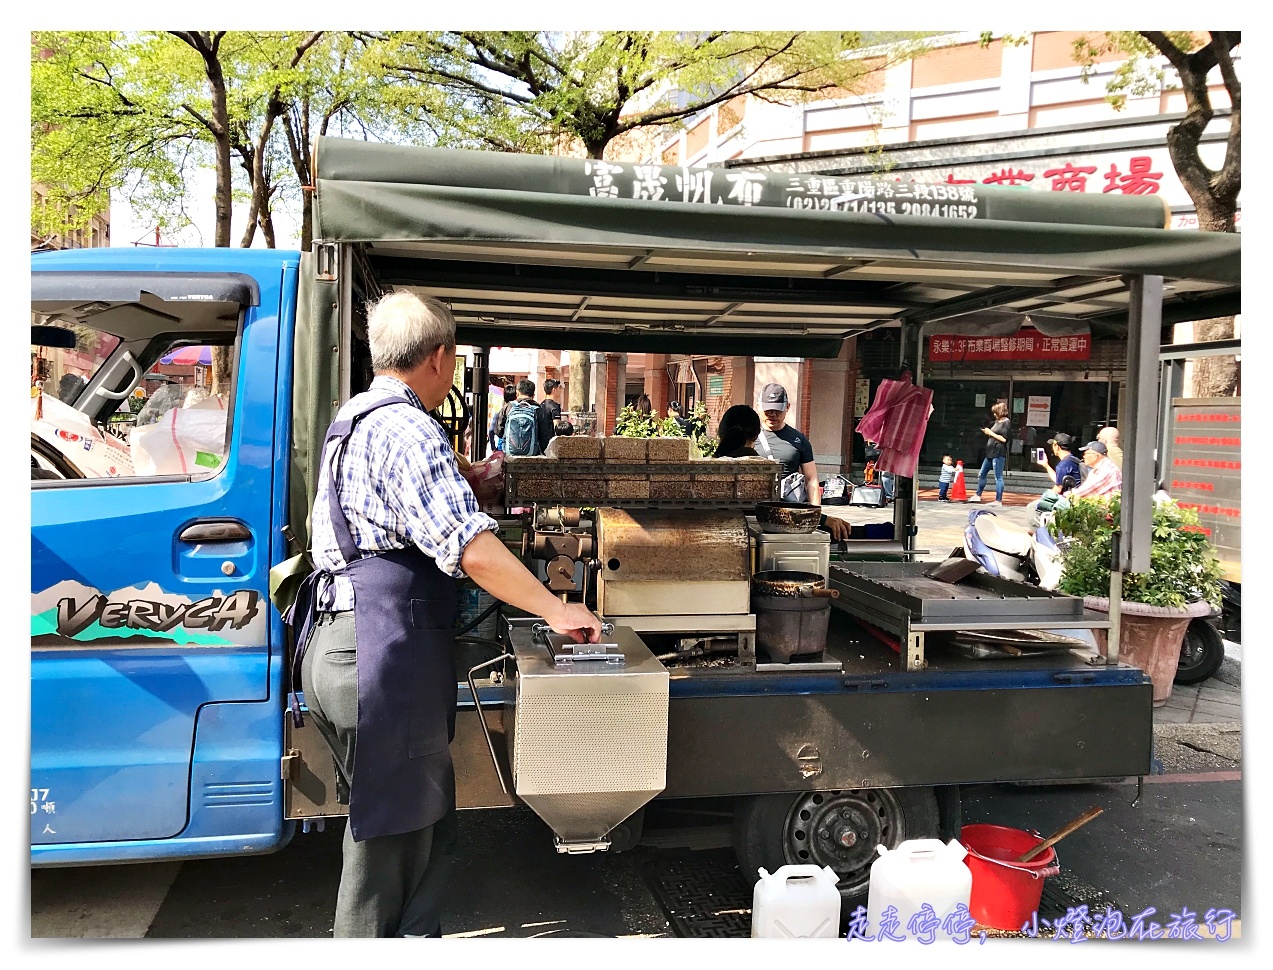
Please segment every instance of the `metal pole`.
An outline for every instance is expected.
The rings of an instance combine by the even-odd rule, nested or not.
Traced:
[[[472,415],[473,429],[471,451],[471,459],[476,462],[486,457],[487,435],[489,423],[488,405],[489,369],[489,347],[478,347],[474,349],[472,370],[473,390],[473,400]]]
[[[1109,615],[1111,626],[1107,634],[1106,664],[1113,665],[1118,663],[1121,640],[1120,634],[1121,624],[1121,606],[1123,574],[1120,570],[1118,564],[1120,556],[1120,532],[1116,530],[1112,538],[1112,548],[1109,603]]]
[[[1157,438],[1159,364],[1163,278],[1158,276],[1143,276],[1130,279],[1127,386],[1122,435],[1124,454],[1120,527],[1123,537],[1115,569],[1125,572],[1147,572],[1150,567],[1154,450]]]
[[[917,494],[917,475],[912,478],[903,478],[894,474],[894,540],[900,538],[908,560],[915,549]],[[903,322],[901,334],[901,350],[899,368],[906,363],[908,356],[912,364],[912,375],[916,386],[922,386],[922,340],[923,324]]]

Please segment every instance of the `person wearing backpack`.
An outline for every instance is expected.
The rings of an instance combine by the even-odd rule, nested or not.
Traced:
[[[508,412],[516,398],[516,385],[510,384],[505,386],[503,391],[504,403],[500,409],[493,418],[489,434],[489,441],[492,452],[504,450],[504,438],[505,424]]]
[[[526,378],[517,383],[517,398],[510,408],[505,423],[505,453],[510,456],[532,456],[542,454],[553,433],[551,427],[546,427],[548,416],[535,399],[535,384]]]

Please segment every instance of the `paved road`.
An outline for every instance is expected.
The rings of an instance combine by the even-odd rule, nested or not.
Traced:
[[[642,846],[626,853],[557,856],[547,829],[527,808],[461,813],[461,846],[443,931],[451,937],[746,937],[750,932],[751,881],[737,869],[724,827],[708,826],[686,839],[686,828],[668,829],[669,816],[652,820],[648,838],[655,843],[695,842],[701,849]],[[1114,906],[1129,916],[1152,906],[1161,914],[1225,908],[1242,913],[1242,793],[1239,738],[1207,742],[1201,728],[1190,738],[1171,728],[1189,744],[1184,762],[1173,753],[1176,740],[1160,740],[1159,752],[1174,773],[1148,778],[1137,807],[1135,783],[1067,786],[974,786],[963,790],[965,823],[990,822],[1047,833],[1096,804],[1105,814],[1061,844],[1062,875],[1048,882],[1041,917],[1054,918],[1073,905]],[[183,863],[34,871],[31,880],[32,937],[319,938],[330,932],[340,860],[340,824],[320,833],[298,834],[285,850],[269,856]]]

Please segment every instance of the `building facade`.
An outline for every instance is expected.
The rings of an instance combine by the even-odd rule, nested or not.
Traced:
[[[1106,54],[1086,83],[1073,55],[1077,32],[1041,32],[1019,42],[999,37],[984,45],[978,35],[952,35],[928,53],[871,74],[858,94],[786,106],[755,98],[737,99],[707,110],[634,161],[672,165],[758,168],[789,173],[814,203],[836,176],[885,172],[902,181],[951,186],[976,183],[1043,191],[1160,195],[1168,205],[1171,227],[1186,230],[1198,226],[1192,202],[1176,176],[1166,148],[1166,132],[1185,110],[1184,97],[1168,68],[1165,82],[1116,111],[1105,99],[1106,87],[1123,58]],[[980,462],[987,410],[997,399],[1009,402],[1014,429],[1009,469],[1032,471],[1031,450],[1059,430],[1085,440],[1104,424],[1118,422],[1125,341],[1095,334],[1061,344],[1040,335],[1023,334],[1014,340],[961,350],[956,368],[950,335],[927,334],[923,379],[935,389],[935,409],[922,458],[921,473],[948,452],[974,466]],[[886,330],[849,341],[839,360],[756,359],[748,369],[731,366],[729,401],[755,404],[760,388],[771,379],[784,384],[796,405],[793,422],[809,435],[823,474],[862,466],[862,442],[850,431],[882,378],[895,376],[901,362],[897,333]],[[1203,161],[1218,168],[1226,146],[1228,98],[1217,68],[1208,84],[1217,115],[1201,142]],[[682,358],[671,357],[670,370],[683,375]],[[711,365],[690,364],[708,379]],[[684,385],[668,384],[671,394],[685,393]],[[703,391],[724,386],[701,381]]]

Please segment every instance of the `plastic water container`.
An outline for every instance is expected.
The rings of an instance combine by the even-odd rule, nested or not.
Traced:
[[[931,930],[934,939],[951,939],[953,927],[944,924],[957,905],[969,906],[973,876],[964,861],[967,851],[956,839],[946,843],[936,839],[906,840],[892,850],[877,845],[879,856],[872,864],[868,892],[867,933],[878,938],[886,909],[891,906],[896,909],[896,927],[893,934],[912,940]],[[909,923],[926,905],[931,906],[932,915],[921,920],[926,926],[912,930]],[[936,917],[937,925],[932,926],[932,917]]]
[[[762,867],[753,893],[752,938],[834,938],[839,936],[841,897],[837,886],[838,878],[832,868],[805,864],[783,866],[771,875]]]

